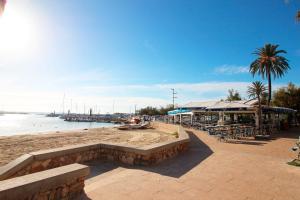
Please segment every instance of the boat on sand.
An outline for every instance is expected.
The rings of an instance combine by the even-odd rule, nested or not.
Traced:
[[[143,122],[145,123],[133,124],[128,124],[121,126],[118,127],[119,130],[128,130],[139,129],[143,129],[150,128],[150,123],[148,122]]]

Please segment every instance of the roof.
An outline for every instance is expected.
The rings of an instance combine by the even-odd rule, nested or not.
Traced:
[[[182,106],[179,107],[186,108],[205,108],[209,106],[212,106],[218,102],[219,101],[207,101],[203,102],[190,102]]]
[[[231,101],[211,101],[195,102],[191,102],[177,108],[177,109],[168,112],[169,115],[173,115],[186,113],[190,113],[192,110],[207,111],[211,110],[212,111],[218,111],[239,110],[237,111],[244,110],[252,110],[256,107],[258,103],[258,99],[253,99],[249,100]],[[279,107],[273,107],[263,106],[263,110],[265,111],[269,111],[279,113],[294,113],[297,111],[289,108]]]
[[[220,101],[215,104],[211,106],[209,106],[205,109],[219,109],[236,108],[249,108],[253,107],[253,106],[246,104],[242,102],[234,101],[230,102],[226,101]]]
[[[230,101],[213,101],[195,102],[191,102],[184,105],[179,108],[202,109],[204,110],[209,109],[217,109],[236,108],[250,108],[257,104],[257,100],[255,99],[253,99],[251,100]]]

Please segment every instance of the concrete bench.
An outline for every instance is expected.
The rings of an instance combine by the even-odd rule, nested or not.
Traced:
[[[72,164],[64,166],[27,175],[6,180],[0,182],[0,199],[6,200],[27,199],[50,199],[48,200],[57,199],[73,199],[77,198],[83,194],[84,182],[85,178],[89,173],[89,167],[84,165],[78,164]]]

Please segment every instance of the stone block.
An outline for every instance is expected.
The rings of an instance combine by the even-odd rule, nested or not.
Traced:
[[[0,167],[0,181],[6,179],[15,174],[23,168],[25,167],[33,161],[33,156],[29,154],[26,154],[18,158],[4,166]]]
[[[65,166],[48,170],[27,175],[6,180],[0,182],[0,199],[11,200],[20,199],[22,196],[24,200],[26,197],[30,197],[38,194],[38,199],[42,199],[47,197],[48,200],[50,196],[54,198],[55,195],[50,194],[53,191],[58,191],[56,190],[67,183],[65,182],[70,182],[75,185],[74,190],[80,190],[79,184],[83,188],[83,182],[77,182],[78,178],[86,177],[89,173],[89,169],[87,166],[79,164],[74,164]],[[68,191],[66,196],[71,195]],[[65,189],[63,187],[62,191]]]

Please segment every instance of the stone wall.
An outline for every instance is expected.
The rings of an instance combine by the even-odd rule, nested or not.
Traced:
[[[138,148],[127,145],[120,145],[108,143],[88,144],[71,146],[49,150],[30,153],[19,158],[19,160],[10,163],[0,170],[0,180],[21,176],[54,168],[74,163],[82,163],[93,160],[107,160],[116,161],[132,165],[151,165],[156,164],[162,161],[175,156],[181,152],[185,151],[188,147],[189,141],[189,137],[182,128],[177,126],[165,127],[156,123],[156,126],[160,126],[162,128],[172,130],[177,130],[179,137],[171,141],[149,145],[144,147]]]
[[[32,195],[25,198],[23,199],[33,200],[31,199],[38,200],[66,200],[79,198],[84,195],[84,190],[83,192],[84,187],[84,183],[85,177],[79,177],[81,178],[71,180],[67,183],[59,185],[56,186],[51,189],[43,190],[43,189]]]
[[[84,195],[84,181],[86,177],[89,173],[89,168],[86,166],[78,164],[73,164],[65,166],[32,174],[6,180],[0,182],[0,199],[11,200],[52,200],[81,199]]]

